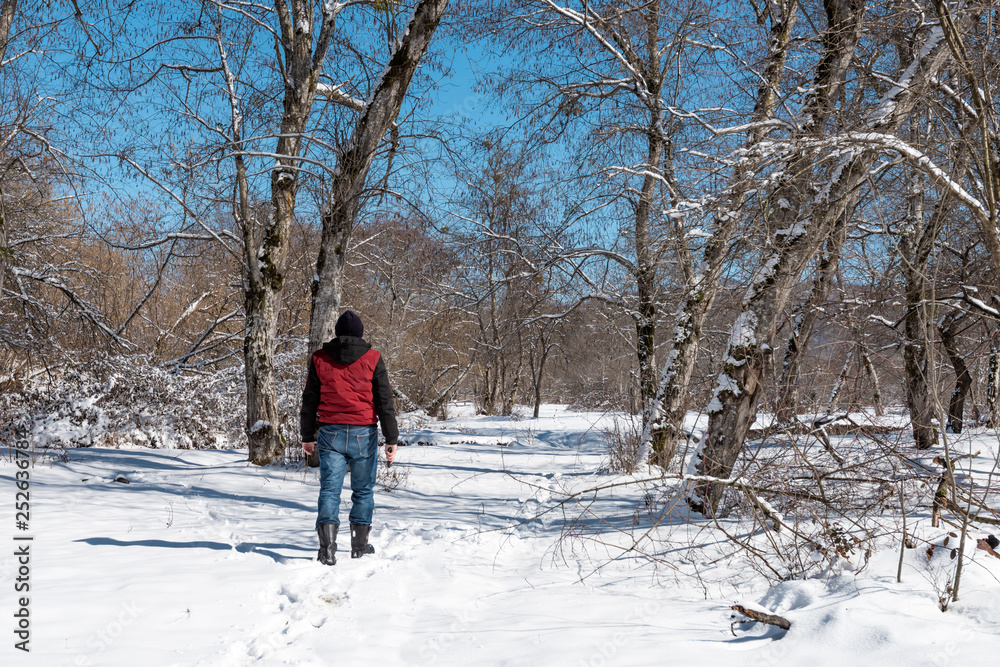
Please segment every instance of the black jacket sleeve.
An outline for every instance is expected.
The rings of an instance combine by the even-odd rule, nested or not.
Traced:
[[[398,440],[398,429],[395,412],[394,399],[390,385],[387,370],[380,354],[372,379],[373,399],[375,409],[383,435],[388,445],[396,444]]]
[[[302,396],[300,414],[300,433],[302,442],[312,442],[316,441],[317,421],[317,413],[321,397],[320,381],[311,356],[308,365],[308,376]]]

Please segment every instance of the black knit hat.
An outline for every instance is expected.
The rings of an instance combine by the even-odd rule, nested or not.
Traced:
[[[364,328],[360,317],[350,310],[346,310],[338,319],[335,326],[335,336],[354,336],[359,338],[363,337]]]

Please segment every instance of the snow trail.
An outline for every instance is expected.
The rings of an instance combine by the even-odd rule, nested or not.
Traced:
[[[243,450],[80,449],[40,459],[33,473],[33,528],[37,531],[32,594],[32,655],[26,659],[5,648],[4,664],[87,665],[148,665],[466,665],[660,665],[747,664],[810,659],[810,665],[891,659],[924,665],[960,638],[963,656],[981,656],[998,641],[998,584],[971,575],[964,609],[943,616],[928,594],[927,580],[910,573],[902,586],[894,584],[896,553],[877,556],[866,575],[786,582],[771,590],[753,573],[718,560],[723,543],[714,538],[682,558],[699,560],[709,585],[613,549],[630,535],[633,526],[656,499],[628,486],[599,498],[593,508],[607,523],[586,516],[573,530],[603,529],[602,544],[561,538],[567,528],[560,511],[535,518],[566,490],[581,490],[619,478],[597,472],[607,462],[600,437],[611,416],[546,407],[541,419],[501,419],[459,414],[448,422],[428,422],[404,429],[399,459],[407,474],[399,489],[377,492],[373,533],[374,556],[351,560],[342,534],[336,567],[316,563],[315,506],[318,489],[316,471],[247,465]],[[791,632],[738,624],[732,635],[729,604],[758,602],[793,620]],[[0,557],[0,583],[9,587],[15,562]],[[0,475],[9,480],[13,466],[4,460]],[[979,567],[994,574],[1000,570],[983,559]],[[345,490],[342,515],[345,525],[350,492]]]

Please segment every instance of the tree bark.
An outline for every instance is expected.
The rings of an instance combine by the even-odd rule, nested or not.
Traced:
[[[1000,424],[1000,342],[997,337],[1000,329],[994,328],[990,336],[990,341],[986,398],[987,402],[987,427],[996,429]]]
[[[956,325],[964,319],[964,314],[959,311],[952,311],[944,319],[938,327],[942,344],[948,355],[956,377],[954,389],[949,402],[948,415],[948,427],[952,433],[961,433],[964,425],[964,405],[973,383],[972,374],[959,348],[955,329]]]
[[[934,420],[934,408],[928,371],[928,349],[933,338],[927,311],[927,282],[928,262],[939,232],[952,208],[950,196],[944,195],[938,200],[928,222],[924,222],[923,189],[924,181],[914,174],[911,186],[909,220],[900,237],[898,247],[905,286],[904,291],[906,310],[903,321],[905,341],[903,351],[907,402],[916,449],[928,449],[937,442]]]
[[[756,622],[774,625],[782,629],[786,630],[790,629],[791,623],[786,619],[780,616],[747,608],[741,605],[732,605],[731,608]]]
[[[8,235],[4,192],[0,188],[0,295],[2,295],[3,286],[10,262],[10,250],[8,244]],[[14,14],[17,6],[17,0],[4,0],[0,6],[0,68],[4,61]]]
[[[793,419],[797,411],[798,397],[797,387],[801,361],[808,348],[810,339],[817,321],[827,303],[839,264],[840,254],[847,237],[850,215],[845,215],[840,217],[832,233],[827,241],[826,247],[819,261],[811,293],[801,310],[792,321],[792,328],[785,350],[781,376],[778,383],[779,391],[777,414],[779,419],[785,422]]]
[[[856,347],[852,345],[848,349],[845,361],[834,385],[827,402],[826,415],[832,415],[836,410],[837,404],[840,398],[844,385],[848,379],[850,368],[854,360],[854,355]],[[849,401],[845,412],[850,413],[853,404]]]
[[[907,311],[904,320],[904,334],[906,339],[903,351],[907,401],[916,449],[929,449],[936,441],[933,422],[934,412],[928,379],[928,368],[927,349],[930,339],[924,300],[923,281],[908,271],[905,290]]]
[[[348,245],[356,220],[368,174],[377,149],[398,114],[413,75],[427,49],[448,4],[448,0],[421,0],[371,97],[370,101],[361,112],[351,136],[345,144],[328,197],[327,209],[321,216],[322,238],[316,264],[316,278],[312,286],[312,303],[309,336],[309,348],[312,352],[333,337],[335,324],[339,315],[344,271],[346,265]]]
[[[501,416],[512,416],[520,388],[520,383],[522,378],[523,354],[519,345],[517,366],[512,369],[506,364],[504,364],[505,375],[502,386],[504,394],[501,410]],[[508,380],[508,370],[513,379]]]
[[[884,412],[880,383],[880,379],[872,361],[867,348],[861,338],[860,330],[856,334],[859,356],[863,364],[865,370],[872,382],[873,386],[873,396],[872,400],[876,416],[883,416]]]
[[[0,186],[0,298],[2,298],[2,293],[5,279],[10,263],[10,256],[11,252],[8,243],[7,223],[5,209],[5,201],[3,189]]]
[[[545,332],[543,330],[536,339],[537,347],[530,352],[529,363],[532,373],[532,380],[534,399],[533,418],[539,418],[541,401],[542,401],[542,388],[545,366],[549,355],[552,348],[555,344],[548,339]],[[535,356],[536,352],[540,348],[537,359],[537,366]]]
[[[0,4],[0,66],[2,66],[6,56],[6,52],[9,39],[10,30],[13,22],[13,18],[17,8],[17,0],[2,0],[2,4]]]
[[[650,128],[646,169],[650,172],[644,178],[636,211],[635,226],[636,261],[636,281],[638,300],[638,315],[635,323],[637,339],[636,346],[639,376],[640,401],[643,411],[643,424],[650,424],[657,387],[656,343],[655,338],[656,331],[658,278],[656,263],[652,246],[652,235],[650,227],[650,214],[658,180],[652,175],[660,170],[664,145],[663,138],[656,129],[660,122],[659,114],[654,112],[654,126]]]

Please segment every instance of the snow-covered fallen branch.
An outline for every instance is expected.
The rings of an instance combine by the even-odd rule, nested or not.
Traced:
[[[790,629],[791,623],[786,619],[780,616],[767,612],[751,609],[741,605],[732,605],[731,608],[755,622],[763,623],[773,625],[785,630]],[[736,636],[734,630],[733,635]]]

